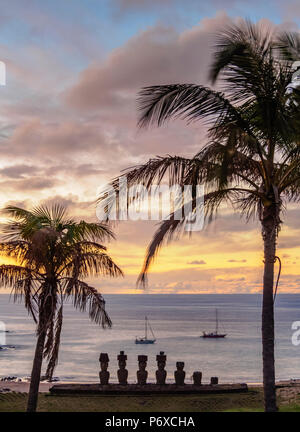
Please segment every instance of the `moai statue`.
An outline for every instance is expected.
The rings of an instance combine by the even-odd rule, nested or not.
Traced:
[[[210,384],[213,385],[217,385],[218,383],[218,377],[211,377],[211,380]]]
[[[186,374],[184,370],[184,362],[176,362],[176,366],[177,370],[174,373],[175,381],[176,385],[182,386],[183,385],[184,385],[185,376]]]
[[[198,371],[195,371],[193,374],[193,381],[194,385],[199,386],[201,385],[202,379],[202,372]]]
[[[139,355],[138,357],[139,369],[137,372],[137,381],[139,385],[145,385],[147,380],[148,374],[147,370],[146,372],[147,361],[148,357],[145,355]]]
[[[107,353],[101,353],[99,359],[101,371],[99,372],[100,382],[101,385],[107,385],[109,381],[110,374],[108,370],[107,371],[109,360],[109,358]]]
[[[120,351],[120,353],[117,358],[118,360],[119,365],[119,369],[117,372],[119,383],[119,384],[123,385],[127,385],[128,371],[126,368],[126,365],[127,355],[124,354],[124,351]]]
[[[156,356],[156,358],[158,369],[156,372],[156,383],[159,385],[165,385],[165,384],[167,373],[165,370],[167,356],[165,355],[163,351],[160,351],[160,354]]]

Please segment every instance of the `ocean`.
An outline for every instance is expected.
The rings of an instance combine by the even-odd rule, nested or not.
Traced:
[[[58,365],[54,375],[63,381],[98,382],[100,352],[107,352],[110,358],[109,369],[112,382],[117,380],[117,356],[120,350],[124,350],[128,357],[127,366],[130,382],[136,382],[137,355],[144,354],[148,356],[149,381],[154,381],[156,366],[155,356],[162,350],[167,354],[167,378],[172,383],[177,360],[185,362],[186,380],[190,381],[193,371],[203,371],[203,382],[209,382],[211,376],[218,376],[221,383],[236,382],[262,382],[261,337],[261,296],[256,294],[226,295],[143,295],[105,295],[107,310],[113,322],[113,328],[104,330],[90,321],[87,314],[75,310],[71,304],[66,304],[64,310],[64,321]],[[27,313],[22,303],[14,303],[8,294],[0,294],[0,321],[4,322],[7,330],[5,344],[0,351],[0,377],[15,376],[22,379],[30,375],[35,344],[35,326],[32,319]],[[276,334],[276,380],[300,378],[300,346],[294,346],[291,341],[292,333],[291,326],[293,321],[300,321],[300,294],[283,294],[277,296],[275,304]],[[152,345],[138,345],[134,344],[135,336],[144,336],[144,318],[147,314],[158,341]],[[220,320],[220,331],[224,328],[228,336],[224,339],[200,339],[201,331],[213,331],[215,326],[215,311],[217,307]]]

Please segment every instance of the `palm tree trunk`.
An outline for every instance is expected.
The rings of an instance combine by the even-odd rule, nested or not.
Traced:
[[[37,407],[38,395],[40,381],[44,347],[46,335],[46,331],[42,331],[38,336],[36,346],[31,376],[30,386],[28,398],[27,408],[27,412],[35,412]]]
[[[276,400],[275,377],[274,337],[274,291],[274,268],[276,249],[276,238],[277,234],[276,213],[275,214],[269,209],[265,209],[262,222],[262,229],[264,244],[264,265],[263,288],[262,322],[262,339],[263,361],[263,375],[264,397],[265,411],[271,412],[277,411]]]

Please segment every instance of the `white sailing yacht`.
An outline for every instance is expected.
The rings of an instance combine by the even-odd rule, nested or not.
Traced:
[[[153,344],[157,341],[156,340],[155,336],[148,319],[146,315],[145,317],[145,336],[140,338],[136,337],[135,342],[135,344]],[[148,338],[148,327],[149,327],[152,336],[152,340],[151,338]]]

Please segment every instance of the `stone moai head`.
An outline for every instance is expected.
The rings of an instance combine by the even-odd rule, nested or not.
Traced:
[[[107,353],[101,353],[99,358],[101,371],[99,372],[100,382],[103,385],[107,385],[108,383],[110,374],[108,370],[107,370],[108,368],[109,358]]]
[[[148,374],[147,370],[146,372],[147,360],[149,358],[145,355],[139,355],[138,358],[138,363],[139,369],[137,372],[137,381],[139,385],[145,385],[147,380]]]
[[[176,362],[176,367],[178,369],[174,372],[175,382],[178,385],[184,385],[185,376],[186,374],[184,370],[184,362]]]
[[[176,367],[178,371],[183,371],[185,363],[183,362],[176,362]]]
[[[109,359],[109,357],[107,353],[100,353],[99,362],[100,362],[100,366],[102,371],[106,371],[108,367]]]
[[[165,355],[163,351],[160,351],[160,354],[156,356],[156,359],[159,371],[160,370],[164,370],[166,363],[167,356]]]
[[[195,371],[193,374],[193,379],[194,385],[201,385],[202,379],[202,372],[198,371]]]
[[[145,371],[147,364],[148,357],[145,355],[140,355],[138,356],[139,370],[141,371]]]
[[[124,351],[120,351],[120,353],[117,358],[118,360],[120,370],[121,369],[125,369],[126,365],[127,357],[128,356],[124,354]]]
[[[126,368],[126,365],[127,355],[124,354],[124,351],[120,351],[120,353],[117,358],[118,360],[119,365],[119,369],[117,372],[118,377],[120,385],[127,385],[128,371]]]
[[[211,380],[210,384],[213,385],[217,385],[218,383],[218,377],[211,377]]]
[[[156,358],[158,369],[156,372],[156,376],[157,384],[160,385],[164,385],[166,380],[167,373],[165,369],[166,361],[167,357],[162,350],[159,355],[156,356]]]

